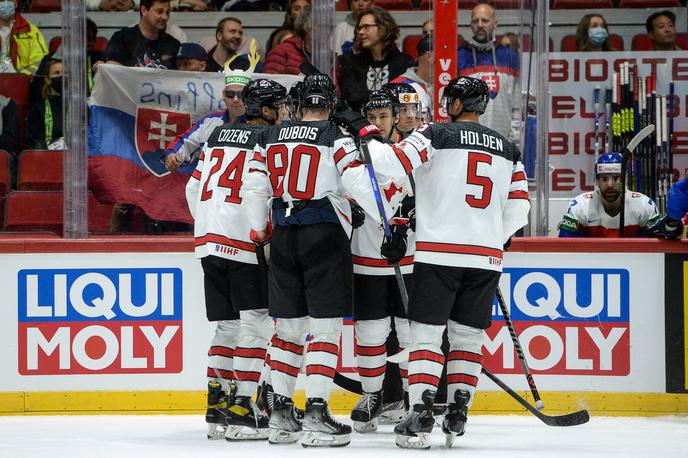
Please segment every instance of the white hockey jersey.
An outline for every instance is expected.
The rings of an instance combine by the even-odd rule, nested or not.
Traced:
[[[328,121],[318,121],[306,122],[286,121],[265,131],[262,143],[250,161],[250,170],[242,192],[242,197],[251,202],[249,206],[249,225],[256,230],[265,228],[268,217],[270,204],[273,199],[280,198],[287,204],[303,200],[313,200],[328,198],[334,209],[337,217],[348,236],[351,236],[351,210],[341,178],[343,171],[356,157],[356,147],[353,139],[341,129]]]
[[[164,152],[165,157],[172,153],[176,153],[181,162],[190,162],[198,157],[203,147],[214,130],[218,127],[229,122],[228,114],[226,110],[222,112],[213,112],[208,114],[203,117],[185,132],[177,137],[169,144]]]
[[[195,220],[194,228],[195,252],[198,258],[212,255],[244,263],[257,264],[255,245],[249,238],[251,227],[248,221],[246,205],[241,198],[242,185],[248,174],[250,160],[265,127],[246,124],[226,124],[215,129],[203,149],[196,169],[187,184],[186,195],[190,211]]]
[[[429,124],[415,132],[401,142],[394,145],[388,145],[375,141],[369,142],[369,149],[376,172],[383,176],[400,178],[414,170],[416,202],[416,225],[415,262],[449,266],[477,268],[501,271],[503,246],[510,236],[526,224],[529,207],[526,176],[517,147],[495,131],[475,123],[457,122],[448,124]]]
[[[572,200],[559,225],[559,237],[619,237],[620,215],[611,216],[605,211],[601,195],[597,191],[580,194]],[[647,196],[641,193],[627,190],[625,196],[624,236],[637,237],[643,236],[644,231],[660,219],[660,214],[654,202]]]

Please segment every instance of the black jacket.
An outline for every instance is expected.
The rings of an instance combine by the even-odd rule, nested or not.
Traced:
[[[395,48],[388,50],[383,61],[374,61],[370,53],[365,50],[358,54],[343,55],[338,57],[338,84],[342,98],[346,101],[350,108],[356,111],[360,110],[370,91],[379,89],[385,84],[404,73],[406,69],[413,66],[414,62],[411,57]]]
[[[121,29],[113,34],[104,53],[104,59],[115,61],[125,66],[135,67],[162,66],[171,69],[176,69],[175,58],[181,44],[177,39],[162,31],[157,40],[148,40],[141,32],[138,24],[134,26]]]
[[[0,97],[0,102],[2,121],[0,131],[0,148],[6,151],[12,155],[17,155],[19,151],[19,114],[17,105],[12,99]]]
[[[30,105],[27,119],[25,144],[27,149],[43,149],[47,148],[45,130],[45,103],[43,99]],[[58,96],[49,96],[49,101],[53,118],[52,141],[56,140],[63,136],[62,123],[62,99]]]

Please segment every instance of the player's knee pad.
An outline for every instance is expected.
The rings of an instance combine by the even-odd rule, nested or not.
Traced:
[[[391,318],[387,317],[382,319],[370,320],[360,320],[355,322],[356,340],[356,344],[364,346],[375,346],[384,344],[391,329]]]
[[[395,329],[400,348],[408,348],[411,343],[411,336],[410,327],[408,319],[404,318],[395,317]]]
[[[216,329],[216,334],[231,335],[233,336],[238,335],[240,328],[240,320],[223,320],[217,322]]]
[[[242,336],[249,337],[257,337],[264,340],[269,341],[274,333],[274,323],[268,314],[268,309],[262,309],[258,310],[240,311],[241,323],[241,330]]]
[[[277,324],[276,333],[278,337],[283,340],[293,342],[302,345],[304,344],[306,335],[308,331],[308,317],[302,317],[300,318],[281,318],[277,320]]]
[[[458,349],[480,354],[482,346],[484,342],[484,330],[460,324],[450,319],[447,326],[448,330],[448,340],[452,349]]]
[[[445,326],[441,325],[430,325],[412,321],[410,325],[410,333],[412,341],[415,345],[430,345],[441,346],[442,342],[442,337],[444,332]]]
[[[339,342],[343,324],[342,318],[310,318],[309,323],[310,332],[313,341],[326,342],[333,343],[339,346]]]

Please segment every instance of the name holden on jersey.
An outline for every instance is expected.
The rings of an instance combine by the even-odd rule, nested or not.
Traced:
[[[23,375],[130,373],[176,373],[182,371],[182,273],[180,269],[170,268],[150,269],[43,269],[21,270],[18,275],[18,323],[19,373]]]
[[[482,133],[482,134],[472,131],[466,131],[460,130],[460,137],[461,143],[477,146],[499,151],[503,151],[503,140],[488,134]]]

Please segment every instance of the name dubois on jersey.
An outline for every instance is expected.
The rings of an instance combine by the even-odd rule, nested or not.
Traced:
[[[314,141],[317,137],[318,131],[318,127],[308,126],[300,126],[290,126],[280,129],[278,139],[278,141],[293,140],[307,140]]]

